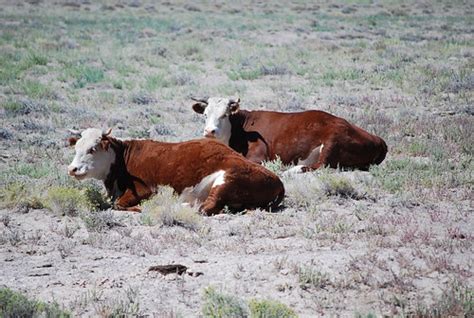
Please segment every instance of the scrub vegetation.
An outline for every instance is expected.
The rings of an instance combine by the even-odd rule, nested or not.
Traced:
[[[52,0],[0,1],[0,257],[0,316],[68,316],[259,317],[330,316],[469,317],[473,315],[473,252],[474,39],[473,35],[474,5],[471,1],[241,1],[234,2],[121,0],[87,1]],[[112,135],[121,138],[151,138],[163,141],[180,141],[201,137],[204,119],[193,112],[191,97],[239,96],[242,109],[264,109],[290,112],[317,109],[332,113],[384,138],[390,150],[384,162],[365,171],[345,171],[325,168],[305,174],[288,175],[279,159],[264,164],[282,178],[287,192],[281,209],[272,213],[256,210],[204,218],[194,207],[184,206],[169,188],[159,189],[156,196],[143,204],[143,213],[112,211],[102,185],[94,181],[77,182],[66,174],[75,150],[67,146],[68,129],[113,128]],[[164,275],[148,269],[154,265],[186,265],[186,273]]]

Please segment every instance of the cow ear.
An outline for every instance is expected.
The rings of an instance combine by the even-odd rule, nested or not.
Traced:
[[[110,142],[106,136],[105,138],[103,138],[100,142],[100,146],[104,151],[108,151],[110,144]]]
[[[193,104],[192,109],[193,107],[193,109],[196,113],[203,114],[205,110],[205,109],[207,106],[207,104],[200,102]]]
[[[69,146],[73,146],[77,143],[78,139],[77,137],[70,137],[69,139],[68,137],[68,142]]]
[[[238,112],[239,108],[240,98],[236,99],[238,100],[230,100],[229,105],[229,109],[231,114],[234,114]]]

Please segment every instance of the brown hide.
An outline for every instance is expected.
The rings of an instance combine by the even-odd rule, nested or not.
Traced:
[[[116,159],[105,182],[109,195],[117,199],[116,204],[117,208],[136,210],[135,206],[142,200],[150,197],[159,185],[170,185],[179,195],[187,188],[194,186],[207,176],[220,170],[225,170],[224,184],[212,188],[208,196],[201,205],[201,210],[208,215],[217,213],[226,205],[232,208],[276,208],[284,196],[284,188],[282,183],[276,175],[260,166],[249,161],[228,147],[214,140],[203,139],[177,143],[166,143],[147,140],[133,140],[121,141],[110,137],[106,137],[116,154]]]
[[[369,165],[382,163],[387,152],[387,145],[380,137],[373,135],[343,119],[322,111],[309,111],[294,113],[284,113],[268,111],[249,111],[241,110],[230,116],[232,131],[229,146],[252,161],[259,163],[265,160],[272,160],[279,156],[284,164],[297,164],[299,159],[306,159],[314,148],[324,144],[318,160],[309,166],[303,168],[303,172],[324,166],[367,169]]]

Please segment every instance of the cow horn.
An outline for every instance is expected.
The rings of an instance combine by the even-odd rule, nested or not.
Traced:
[[[207,105],[208,103],[208,98],[200,99],[196,99],[198,98],[191,97],[191,100],[198,102],[203,103]]]
[[[105,137],[109,135],[110,135],[110,134],[112,130],[112,128],[110,128],[105,132],[103,132],[102,136]]]

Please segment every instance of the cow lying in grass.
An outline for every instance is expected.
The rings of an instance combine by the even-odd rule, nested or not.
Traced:
[[[152,195],[160,185],[169,185],[179,194],[183,196],[184,201],[193,204],[197,203],[204,214],[211,215],[218,213],[226,206],[232,209],[259,208],[276,208],[284,197],[284,186],[276,175],[260,166],[247,160],[236,152],[219,142],[207,139],[196,140],[178,143],[167,143],[148,140],[120,140],[110,136],[110,132],[104,133],[98,129],[89,128],[83,131],[80,137],[69,138],[70,145],[75,145],[76,154],[68,169],[68,174],[79,180],[93,178],[104,181],[108,194],[114,200],[116,209],[132,211],[140,211],[138,204]]]
[[[259,163],[279,157],[284,164],[294,164],[293,172],[305,172],[326,166],[367,170],[370,165],[379,164],[384,160],[387,152],[387,145],[380,137],[373,135],[343,119],[322,111],[315,110],[292,113],[285,113],[270,111],[248,111],[239,109],[239,101],[225,98],[210,98],[201,100],[192,99],[196,102],[192,107],[195,112],[206,115],[206,122],[204,130],[204,136],[210,138],[216,138],[254,162]]]

